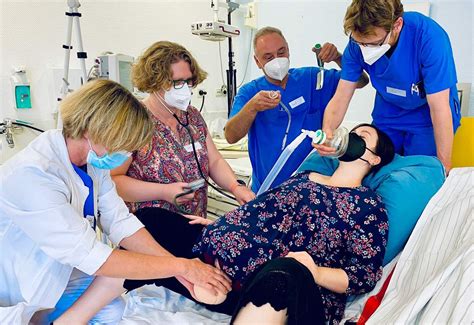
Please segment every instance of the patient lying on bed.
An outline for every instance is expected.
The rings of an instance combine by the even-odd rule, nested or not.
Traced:
[[[180,215],[165,211],[166,215],[144,214],[142,221],[150,232],[164,247],[177,256],[189,257],[197,256],[210,263],[218,263],[233,280],[233,289],[222,304],[206,305],[208,309],[233,315],[232,321],[236,323],[246,323],[258,317],[273,322],[296,324],[338,323],[343,315],[347,295],[358,294],[370,291],[381,276],[382,265],[388,233],[387,216],[382,202],[375,192],[361,185],[363,177],[390,162],[394,155],[393,145],[387,136],[369,124],[354,128],[350,153],[340,158],[341,163],[332,176],[326,176],[312,172],[301,173],[294,176],[280,186],[266,192],[247,204],[230,212],[202,230],[202,226],[194,223],[202,220],[195,219],[192,226]],[[180,293],[196,301],[179,282],[172,278],[146,281],[125,280],[124,288],[132,290],[145,284],[154,283]]]

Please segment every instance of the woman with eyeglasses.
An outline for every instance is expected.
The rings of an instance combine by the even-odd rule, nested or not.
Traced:
[[[457,80],[454,59],[449,37],[445,30],[432,19],[416,12],[404,12],[401,0],[353,0],[346,13],[344,21],[344,31],[351,37],[342,57],[343,69],[337,91],[327,107],[324,115],[323,128],[329,136],[339,126],[344,117],[360,76],[364,70],[370,75],[371,82],[376,91],[376,96],[372,115],[373,123],[390,136],[395,146],[397,153],[405,155],[423,155],[438,156],[448,173],[451,166],[451,154],[454,134],[460,123],[460,106],[456,86]],[[316,146],[322,155],[332,150],[323,145]]]
[[[149,94],[143,101],[147,108],[154,124],[153,137],[150,144],[134,152],[126,163],[112,172],[113,179],[122,198],[127,202],[131,211],[139,216],[152,214],[161,217],[167,211],[206,217],[207,203],[207,184],[197,189],[191,188],[190,183],[197,180],[211,178],[217,185],[233,194],[241,205],[254,198],[253,192],[238,182],[231,168],[218,151],[212,140],[204,120],[198,110],[190,104],[193,88],[205,80],[207,73],[201,69],[191,53],[182,46],[173,42],[159,41],[150,46],[137,61],[132,70],[132,79],[138,90]]]

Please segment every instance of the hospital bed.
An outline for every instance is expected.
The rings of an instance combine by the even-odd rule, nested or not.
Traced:
[[[384,276],[371,293],[359,296],[347,304],[345,320],[356,321],[363,312],[369,297],[379,294],[385,283],[386,291],[380,305],[368,319],[368,324],[410,323],[445,323],[471,324],[474,319],[474,230],[473,225],[474,195],[474,168],[454,168],[441,188],[429,202],[417,223],[404,249],[395,259],[384,267]],[[127,305],[121,324],[226,324],[231,320],[229,316],[208,311],[203,307],[181,296],[166,289],[153,286],[146,286],[126,295]]]

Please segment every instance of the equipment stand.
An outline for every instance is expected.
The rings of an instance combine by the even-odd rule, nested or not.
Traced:
[[[226,70],[227,76],[227,96],[228,112],[227,116],[230,117],[230,113],[233,103],[234,98],[237,92],[237,88],[236,69],[234,69],[235,63],[233,60],[234,54],[232,47],[232,38],[228,36],[228,70]],[[236,10],[239,6],[239,4],[229,1],[227,2],[228,8],[228,14],[227,16],[228,24],[231,25],[231,16],[232,12]]]
[[[69,9],[65,14],[68,19],[68,25],[66,39],[66,43],[62,47],[65,51],[64,66],[62,82],[62,85],[60,90],[60,94],[57,100],[60,101],[70,92],[68,79],[69,73],[70,52],[73,47],[71,46],[72,32],[73,25],[75,20],[75,29],[77,40],[77,57],[79,60],[81,68],[82,80],[82,84],[86,83],[88,78],[86,69],[85,60],[87,57],[87,53],[83,51],[83,44],[82,39],[79,19],[82,15],[78,12],[78,8],[81,6],[78,0],[68,0],[67,2]],[[58,113],[58,122],[57,120],[58,127],[62,127],[62,122]]]

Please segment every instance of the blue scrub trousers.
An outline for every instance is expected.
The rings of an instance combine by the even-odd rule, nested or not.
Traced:
[[[415,130],[399,130],[387,127],[377,125],[377,127],[387,134],[393,142],[396,153],[406,156],[415,155],[420,155],[437,156],[436,145],[434,137],[434,132],[432,127],[418,128]]]

